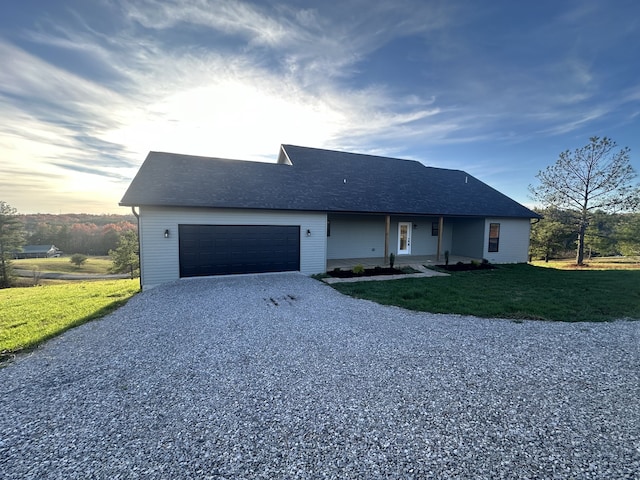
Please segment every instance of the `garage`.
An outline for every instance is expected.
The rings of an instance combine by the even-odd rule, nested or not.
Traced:
[[[201,225],[179,224],[179,255],[180,277],[187,277],[234,274],[275,272],[300,270],[300,227],[288,225]]]

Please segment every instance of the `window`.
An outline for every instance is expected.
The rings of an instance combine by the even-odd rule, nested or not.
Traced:
[[[438,236],[439,232],[439,222],[432,222],[432,226],[431,231],[432,236]]]
[[[500,223],[490,223],[489,235],[488,252],[499,252]]]

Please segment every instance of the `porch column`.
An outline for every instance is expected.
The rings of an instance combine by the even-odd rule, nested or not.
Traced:
[[[441,248],[442,244],[443,224],[443,216],[440,216],[439,219],[438,231],[437,248],[436,261],[440,262]]]
[[[384,258],[384,263],[387,264],[389,256],[389,246],[390,224],[390,216],[386,214],[385,219],[385,237]]]

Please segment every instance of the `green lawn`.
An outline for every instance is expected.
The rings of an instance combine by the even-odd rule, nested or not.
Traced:
[[[25,288],[0,289],[0,352],[13,352],[32,347],[70,328],[103,316],[121,306],[131,297],[139,291],[139,280],[111,280],[107,281],[76,282],[63,284]]]
[[[108,274],[113,262],[107,257],[89,257],[84,265],[80,266],[76,266],[70,262],[70,257],[61,257],[57,258],[44,258],[26,259],[12,260],[12,266],[16,269],[32,270],[37,267],[41,271],[65,273],[107,274]]]
[[[338,291],[359,298],[369,299],[382,304],[395,305],[411,310],[504,318],[564,321],[607,321],[622,318],[640,319],[640,270],[590,270],[568,271],[524,265],[501,265],[497,269],[455,273],[448,277],[411,278],[399,280],[332,284]]]

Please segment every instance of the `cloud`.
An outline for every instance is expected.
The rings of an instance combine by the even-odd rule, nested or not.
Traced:
[[[318,3],[303,9],[282,3],[212,2],[201,0],[141,0],[134,2],[112,0],[99,3],[101,10],[92,17],[74,10],[66,16],[39,17],[38,23],[11,41],[0,39],[0,58],[6,59],[0,72],[0,152],[14,171],[29,169],[50,180],[56,190],[72,192],[75,185],[102,185],[114,206],[149,150],[274,161],[280,142],[402,156],[431,151],[435,146],[483,142],[522,142],[537,136],[556,135],[583,129],[639,102],[637,84],[603,99],[601,91],[606,76],[586,54],[583,40],[576,40],[580,22],[592,23],[597,13],[585,8],[517,31],[487,23],[500,9],[477,9],[463,3],[410,1]],[[396,40],[410,38],[411,52],[398,49],[396,76],[410,78],[407,82],[386,81],[385,76],[370,75],[366,63],[386,46],[406,46]],[[557,45],[546,58],[521,39],[532,34],[542,46]],[[585,41],[593,47],[596,38]]]

